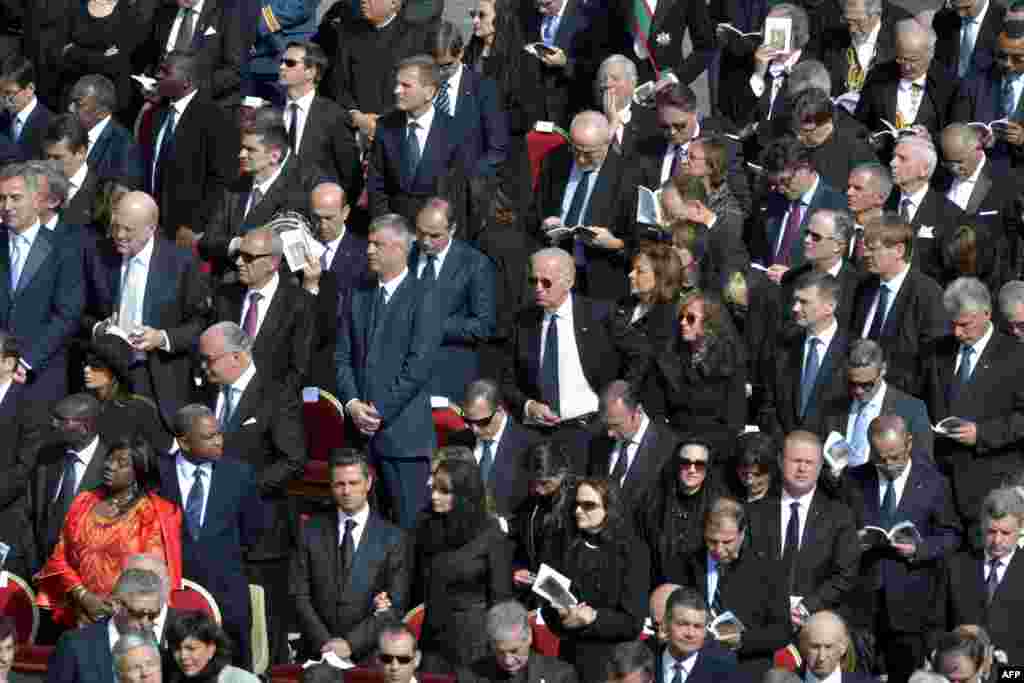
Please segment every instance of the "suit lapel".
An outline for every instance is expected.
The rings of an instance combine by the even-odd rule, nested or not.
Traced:
[[[360,538],[360,542],[353,557],[351,570],[348,577],[348,588],[356,595],[362,595],[369,594],[372,587],[370,585],[369,566],[371,559],[377,555],[379,546],[379,523],[372,512],[368,517],[366,526]],[[336,548],[341,544],[336,523],[333,528],[333,534],[335,543],[333,547]],[[338,553],[333,552],[335,559]]]
[[[41,227],[38,231],[18,280],[16,293],[22,292],[30,283],[53,249],[50,233],[47,228]]]
[[[9,243],[9,234],[8,230],[0,230],[0,247],[3,251],[0,255],[0,292],[6,296],[7,302],[0,310],[7,311],[9,302],[13,299],[13,293],[10,287],[10,274],[11,270]]]
[[[160,241],[155,238],[149,265],[146,286],[143,296],[143,323],[149,325],[155,325],[155,313],[158,304],[158,300],[162,295],[167,293],[167,285],[170,278],[166,277],[162,270],[164,262],[161,258],[162,252]]]
[[[214,463],[212,467],[212,475],[210,479],[210,489],[207,495],[206,507],[200,536],[213,535],[217,531],[221,521],[227,519],[226,513],[223,509],[224,504],[229,498],[219,495],[221,489],[225,488],[225,477],[230,476],[230,472],[226,472],[224,467]]]
[[[650,25],[649,40],[653,40],[655,29],[660,28],[666,17],[673,9],[675,4],[678,0],[661,0],[658,3]]]
[[[435,110],[435,115],[426,139],[425,145],[422,151],[420,160],[416,168],[415,175],[410,180],[410,187],[414,184],[416,179],[425,173],[427,178],[436,175],[430,172],[431,166],[436,164],[439,168],[442,164],[441,151],[446,133],[446,127],[450,119],[448,115]]]
[[[111,120],[96,141],[91,151],[87,156],[87,162],[91,170],[96,167],[98,158],[99,160],[105,155],[107,147],[109,146],[112,135],[111,130],[111,126],[115,123]]]
[[[997,588],[993,598],[993,605],[1003,595],[1009,594],[1018,595],[1024,587],[1024,562],[1020,559],[1022,552],[1015,552],[1009,564],[1005,569],[1003,577]]]
[[[100,486],[103,481],[103,476],[104,462],[108,445],[100,439],[79,485],[79,492],[94,489]]]
[[[237,432],[244,423],[243,417],[249,417],[252,413],[257,412],[256,408],[260,403],[262,388],[259,374],[256,374],[249,383],[238,402],[231,416],[230,423],[225,430],[229,432]]]
[[[567,5],[558,26],[554,41],[556,46],[567,52],[576,30],[576,24],[579,20],[579,0],[565,0]]]
[[[989,163],[985,163],[981,171],[966,205],[965,212],[970,215],[976,214],[982,203],[991,189],[993,183],[990,172]]]

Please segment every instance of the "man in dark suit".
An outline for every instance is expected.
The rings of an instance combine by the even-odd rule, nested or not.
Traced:
[[[626,295],[628,289],[626,277],[628,247],[634,242],[631,217],[626,215],[632,203],[634,190],[626,185],[626,165],[623,158],[611,148],[611,130],[604,114],[586,110],[574,117],[570,132],[570,144],[554,150],[543,161],[528,227],[535,230],[540,243],[564,244],[573,255],[576,266],[576,289],[582,294],[597,299],[614,301]],[[580,226],[586,228],[580,232],[550,235],[552,231],[561,227],[572,229]]]
[[[301,476],[307,459],[306,441],[297,393],[259,370],[252,360],[253,339],[233,321],[214,324],[199,337],[198,351],[208,382],[202,401],[215,412],[224,435],[224,451],[236,455],[253,468],[266,522],[266,531],[255,544],[247,547],[246,568],[250,582],[265,587],[267,602],[267,622],[271,663],[284,660],[287,646],[285,632],[291,616],[291,606],[287,599],[287,559],[295,547],[297,512],[287,493],[288,484]]]
[[[822,445],[817,436],[805,431],[795,431],[786,436],[781,463],[781,491],[779,496],[762,499],[750,507],[752,546],[767,557],[781,557],[781,572],[791,600],[791,619],[795,626],[802,624],[808,616],[822,609],[838,609],[854,586],[860,552],[853,515],[847,506],[832,499],[817,486],[823,460]]]
[[[663,628],[667,635],[665,645],[656,651],[654,683],[670,683],[677,679],[695,683],[707,683],[727,679],[737,671],[736,655],[705,642],[708,622],[708,606],[700,592],[692,588],[679,588],[668,597]]]
[[[344,189],[348,197],[358,197],[364,187],[359,152],[346,112],[334,101],[318,94],[317,90],[328,67],[328,59],[321,47],[311,42],[290,42],[281,59],[279,83],[286,88],[287,97],[284,106],[284,120],[292,150],[307,163],[319,168]]]
[[[981,502],[986,494],[1024,466],[1020,442],[1024,435],[1020,427],[1024,411],[1024,390],[1014,380],[1023,370],[1019,344],[996,329],[991,321],[992,299],[984,284],[973,278],[959,278],[948,286],[943,296],[943,304],[951,319],[952,334],[937,338],[922,354],[923,397],[935,422],[955,416],[964,423],[939,434],[935,446],[936,463],[952,480],[957,507],[967,529],[973,531],[978,521]]]
[[[538,441],[536,434],[520,425],[507,411],[501,400],[499,388],[493,380],[480,379],[468,384],[461,404],[463,417],[468,429],[450,434],[449,445],[466,447],[472,450],[488,494],[493,500],[496,513],[508,517],[528,495],[528,478],[523,461],[526,451]]]
[[[53,114],[36,96],[36,69],[32,62],[20,55],[16,54],[10,56],[0,64],[0,95],[4,96],[5,101],[0,119],[0,130],[8,135],[20,148],[24,159],[38,159],[42,157],[42,138]]]
[[[466,173],[472,176],[495,176],[508,157],[510,144],[507,115],[501,102],[497,84],[493,79],[485,77],[462,63],[464,42],[458,27],[445,20],[431,37],[432,55],[441,73],[441,80],[434,104],[442,112],[452,117],[452,124],[456,137],[466,141]]]
[[[245,36],[247,32],[239,18],[237,7],[227,0],[177,0],[159,7],[152,21],[152,29],[145,43],[138,49],[135,59],[138,70],[150,73],[157,72],[163,60],[173,51],[193,51],[199,59],[204,77],[202,87],[213,101],[224,107],[236,106],[239,102],[242,65],[248,58]]]
[[[618,483],[623,495],[623,502],[629,506],[629,514],[643,504],[648,495],[657,485],[662,468],[674,454],[679,443],[677,437],[666,425],[653,422],[646,414],[631,386],[623,380],[615,380],[602,390],[601,397],[601,415],[605,430],[591,441],[584,472],[591,477],[607,477]]]
[[[937,283],[910,264],[914,235],[908,223],[891,216],[885,216],[866,226],[864,241],[865,247],[864,267],[870,275],[859,285],[855,294],[851,336],[871,339],[878,342],[884,351],[888,362],[887,382],[909,393],[920,396],[919,356],[928,344],[946,332],[948,317],[942,306],[942,292]]]
[[[839,283],[831,274],[813,272],[803,275],[794,285],[792,309],[795,323],[799,331],[790,337],[780,339],[778,351],[771,376],[766,382],[766,390],[759,423],[764,430],[780,438],[798,428],[818,433],[824,416],[830,405],[843,401],[846,393],[846,360],[849,342],[846,332],[839,328],[835,315],[839,292]]]
[[[336,356],[338,396],[359,433],[369,441],[370,453],[384,487],[382,498],[390,503],[392,518],[403,528],[412,528],[426,498],[429,459],[436,441],[429,398],[429,383],[435,358],[443,338],[442,317],[435,287],[421,287],[408,266],[413,235],[406,220],[395,213],[377,218],[370,226],[368,253],[370,271],[378,277],[360,284],[345,301]]]
[[[412,541],[404,531],[392,525],[370,509],[367,500],[373,481],[366,459],[352,448],[332,451],[328,464],[333,501],[336,509],[306,521],[290,563],[289,593],[295,602],[298,620],[312,657],[319,658],[321,653],[331,652],[344,659],[363,661],[373,652],[378,625],[390,615],[402,615],[409,608],[410,581],[413,570]]]
[[[842,683],[871,683],[877,679],[867,674],[843,672],[841,666],[852,643],[846,624],[836,612],[823,610],[810,617],[799,633],[798,643],[804,669],[801,679],[823,681],[831,677]]]
[[[119,106],[115,85],[105,76],[98,74],[89,74],[79,79],[72,87],[68,97],[72,110],[88,133],[88,152],[87,163],[99,178],[128,178],[140,188],[144,186],[145,171],[142,153],[131,132],[112,118]]]
[[[777,283],[788,269],[802,265],[805,257],[800,238],[812,215],[818,209],[846,209],[846,198],[842,193],[829,186],[821,177],[810,159],[811,152],[794,137],[783,137],[770,144],[761,154],[760,163],[774,191],[769,196],[759,216],[752,217],[753,231],[750,240],[751,258],[768,268],[768,275]]]
[[[268,125],[256,123],[242,131],[239,156],[241,176],[222,191],[202,235],[196,243],[200,257],[212,263],[215,275],[222,275],[232,263],[232,255],[239,247],[239,241],[250,229],[265,225],[277,214],[287,211],[304,211],[308,203],[308,195],[314,179],[309,175],[310,171],[290,149],[287,131],[279,118],[273,117]]]
[[[189,401],[191,390],[192,350],[207,318],[210,294],[207,279],[191,254],[158,235],[159,216],[156,204],[148,194],[137,192],[125,195],[114,208],[110,238],[103,237],[86,241],[83,256],[85,274],[84,283],[86,306],[80,321],[79,336],[88,341],[115,324],[129,334],[136,353],[131,369],[133,392],[154,398],[165,425],[171,425],[175,412]]]
[[[641,82],[656,81],[667,71],[674,73],[680,83],[691,84],[706,70],[713,56],[715,46],[715,34],[707,5],[671,0],[657,3],[652,16],[646,14],[650,11],[628,2],[615,2],[611,22],[615,22],[611,28],[613,39],[617,30],[621,40],[619,51],[637,60]],[[684,35],[688,30],[693,45],[685,54],[682,48]],[[645,24],[647,29],[646,34],[638,29]]]
[[[146,188],[158,201],[165,235],[178,241],[179,246],[192,247],[205,227],[215,204],[237,171],[236,153],[238,141],[235,125],[200,87],[199,58],[195,53],[174,50],[165,57],[157,73],[157,90],[168,103],[154,115],[156,123],[150,140],[143,142],[146,160]]]
[[[812,163],[827,184],[841,191],[848,179],[849,173],[858,165],[877,161],[876,152],[868,141],[866,130],[840,106],[835,105],[827,90],[812,86],[788,98],[785,116],[774,124],[781,129],[784,120],[787,128],[809,149]]]
[[[943,65],[960,80],[968,80],[987,70],[993,64],[997,37],[1003,25],[1006,9],[987,0],[959,0],[949,5],[941,7],[932,20],[932,27],[937,37],[935,48],[935,60]]]
[[[905,683],[912,672],[922,665],[926,656],[925,637],[933,628],[934,607],[923,597],[936,595],[944,561],[959,547],[962,529],[954,507],[948,481],[927,461],[912,458],[913,438],[903,419],[897,415],[883,415],[870,422],[871,463],[845,470],[842,497],[855,513],[862,549],[859,591],[863,597],[850,603],[854,626],[876,633],[891,681]],[[905,522],[913,523],[918,533],[895,534],[889,543],[863,531],[868,526],[888,529]]]
[[[310,196],[310,208],[314,235],[326,249],[319,259],[310,259],[302,273],[302,287],[316,298],[315,308],[317,319],[313,344],[311,378],[333,391],[337,373],[334,359],[337,343],[340,316],[346,299],[354,288],[368,276],[367,245],[365,237],[358,235],[346,221],[351,214],[350,196],[339,184],[323,183],[316,186]]]
[[[525,423],[566,442],[573,452],[584,453],[595,430],[599,407],[598,391],[615,379],[623,378],[637,384],[646,373],[649,361],[646,348],[630,329],[619,326],[611,304],[570,293],[576,276],[573,255],[561,249],[547,248],[532,255],[529,281],[534,293],[534,305],[519,311],[510,346],[511,360],[506,364],[502,382],[502,391],[513,414],[522,415]]]
[[[965,215],[960,207],[932,188],[930,183],[938,164],[938,152],[930,140],[917,136],[907,136],[902,138],[895,147],[890,165],[897,191],[891,194],[885,208],[897,214],[912,227],[915,234],[913,264],[925,274],[937,280],[942,276],[944,259],[942,252],[943,247],[952,237]]]
[[[34,399],[49,403],[66,395],[67,367],[66,346],[78,325],[83,305],[81,256],[71,243],[43,228],[39,218],[46,211],[49,192],[42,179],[27,165],[14,164],[0,169],[0,219],[7,228],[0,233],[0,327],[33,343],[24,350],[19,373],[28,383],[28,393]]]
[[[948,121],[949,107],[956,93],[956,81],[943,65],[934,60],[936,35],[931,29],[909,17],[896,23],[896,59],[873,69],[862,89],[855,116],[873,133],[886,130],[882,118],[899,128],[915,125],[924,126],[934,139]]]
[[[571,666],[557,658],[543,655],[532,649],[533,635],[527,610],[518,602],[508,601],[494,605],[488,610],[486,627],[491,643],[492,655],[485,656],[456,671],[456,679],[461,683],[497,683],[512,677],[522,676],[523,683],[539,683],[546,680],[555,683],[577,683],[577,674]]]
[[[248,583],[243,563],[245,549],[256,546],[263,531],[264,515],[252,467],[232,456],[224,457],[224,438],[214,413],[204,404],[188,404],[175,413],[174,432],[180,449],[174,457],[162,457],[159,461],[162,497],[177,504],[184,512],[181,539],[183,574],[210,592],[220,608],[224,627],[234,644],[233,661],[237,667],[248,668],[252,666],[250,639],[251,619]]]
[[[840,434],[853,449],[849,457],[849,466],[854,467],[867,463],[870,451],[868,428],[874,418],[880,416],[898,416],[903,419],[906,429],[913,439],[912,455],[917,462],[934,465],[933,446],[933,435],[926,405],[920,400],[885,382],[886,368],[884,353],[878,343],[869,339],[857,339],[850,343],[846,376],[848,393],[844,400],[836,401],[825,407],[819,436],[824,439],[832,432]]]
[[[849,208],[854,218],[854,232],[849,246],[848,259],[858,268],[863,270],[864,250],[863,242],[864,226],[881,217],[893,187],[891,171],[888,167],[876,162],[859,165],[851,171],[846,184],[846,192]]]
[[[106,447],[99,438],[96,427],[101,405],[89,394],[74,394],[59,401],[52,409],[51,419],[55,427],[51,438],[39,449],[30,473],[27,492],[27,505],[35,537],[36,556],[33,560],[33,569],[39,569],[50,556],[58,540],[66,515],[75,496],[80,492],[93,489],[101,485]]]
[[[369,159],[367,186],[371,216],[376,217],[389,213],[397,213],[412,222],[429,197],[446,194],[451,188],[458,187],[464,173],[468,172],[466,144],[454,126],[452,118],[434,107],[433,100],[440,82],[440,72],[433,59],[424,54],[402,60],[398,65],[395,92],[395,109],[379,119]]]
[[[53,118],[45,133],[42,143],[43,152],[46,159],[59,163],[68,184],[68,194],[60,211],[60,220],[68,225],[83,226],[89,225],[93,220],[92,214],[100,183],[98,176],[87,164],[88,146],[88,137],[85,129],[80,123],[77,117],[71,114],[64,114]]]
[[[999,488],[988,494],[980,509],[983,549],[957,553],[947,563],[937,601],[939,615],[938,630],[951,629],[963,624],[976,624],[986,629],[995,649],[1005,652],[1009,662],[1024,661],[1024,635],[1020,628],[1019,616],[1024,606],[1024,554],[1018,559],[1020,533],[1024,528],[1024,517],[1018,492],[1011,488]]]
[[[436,358],[429,389],[432,395],[441,396],[460,402],[466,385],[480,375],[479,348],[496,334],[495,271],[493,262],[467,243],[453,238],[458,227],[452,220],[451,206],[447,200],[434,197],[420,210],[416,222],[416,242],[410,251],[409,269],[423,285],[435,287],[442,309],[444,335],[440,351]]]
[[[110,598],[114,605],[114,616],[79,629],[69,630],[60,637],[48,663],[46,675],[46,683],[114,683],[117,679],[112,652],[119,636],[131,633],[142,634],[156,642],[161,642],[166,625],[166,602],[161,578],[156,573],[141,569],[126,569],[121,574],[113,590]]]

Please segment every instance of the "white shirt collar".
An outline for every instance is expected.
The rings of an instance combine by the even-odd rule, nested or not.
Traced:
[[[170,106],[176,110],[178,119],[180,119],[185,112],[187,108],[199,92],[197,88],[182,97],[172,102]]]
[[[834,277],[838,278],[844,262],[842,258],[840,258],[835,265],[828,269],[828,273]]]
[[[815,193],[819,186],[821,177],[818,173],[815,173],[815,180],[809,189],[801,196],[800,201],[805,207],[809,207]]]
[[[176,466],[179,472],[186,480],[190,480],[194,478],[194,473],[196,469],[203,469],[207,475],[212,475],[212,462],[204,462],[197,464],[192,462],[185,457],[182,451],[179,450],[176,456]]]
[[[882,284],[886,285],[892,295],[895,295],[899,291],[911,268],[911,264],[907,264],[903,270],[891,279],[887,281],[882,280]]]
[[[783,507],[789,507],[794,502],[799,502],[801,508],[808,511],[816,489],[816,487],[807,493],[795,498],[783,489],[781,497],[781,503]]]
[[[195,4],[191,9],[196,13],[197,20],[202,14],[203,9],[205,0],[199,0]]]
[[[913,85],[918,85],[924,88],[927,76],[927,74],[924,75],[912,80],[900,79],[898,88],[905,91],[911,90]]]
[[[87,135],[90,144],[94,144],[110,124],[113,117],[109,115],[98,122],[88,131]]]
[[[628,125],[631,121],[632,115],[631,106],[631,102],[627,102],[625,107],[618,112],[620,121],[622,125]]]
[[[347,231],[347,226],[343,224],[342,230],[339,236],[335,239],[328,242],[324,244],[325,248],[332,254],[336,253]]]
[[[128,258],[122,257],[122,265],[126,266],[128,262],[135,261],[147,269],[151,260],[154,249],[155,240],[153,236],[151,236],[137,254]]]
[[[454,238],[450,238],[448,243],[445,248],[436,255],[436,262],[437,274],[439,274],[447,255],[450,251]],[[418,263],[423,266],[427,263],[429,256],[420,249]]]
[[[353,519],[356,523],[357,527],[361,529],[365,529],[370,512],[369,504],[364,504],[363,508],[353,515],[349,515],[341,510],[337,510],[339,530],[343,529],[345,522],[349,519]]]
[[[265,197],[281,174],[285,165],[289,158],[291,153],[287,152],[285,156],[275,170],[273,174],[263,181],[259,183],[254,182],[253,187],[254,190],[258,189],[263,197]]]
[[[509,422],[508,414],[503,412],[501,425],[495,433],[490,439],[496,448],[499,444]],[[484,439],[480,439],[481,443]]]
[[[34,242],[42,226],[40,221],[36,219],[35,223],[19,235],[22,238],[28,241],[30,247]],[[8,227],[11,237],[18,235],[12,228]],[[23,261],[26,257],[26,255],[22,255]]]
[[[97,435],[92,440],[92,441],[81,450],[76,452],[79,461],[88,466],[98,447],[99,441],[99,436]]]
[[[262,287],[258,289],[248,289],[246,292],[246,299],[248,300],[251,294],[258,291],[262,296],[262,301],[268,304],[273,298],[280,283],[280,276],[276,271],[267,283]]]
[[[400,274],[386,283],[380,283],[380,286],[384,288],[387,300],[389,303],[396,291],[409,274],[409,269],[405,268]]]
[[[43,227],[54,233],[59,222],[59,215],[55,213],[47,222],[42,224],[42,228]]]
[[[842,683],[842,676],[841,667],[837,666],[835,670],[823,679],[819,679],[813,672],[809,671],[805,673],[804,683]]]
[[[982,337],[972,345],[975,354],[971,360],[971,367],[974,368],[984,351],[992,337],[994,330],[994,326],[990,320],[986,331]],[[958,349],[962,351],[963,345]]]
[[[980,28],[984,21],[988,11],[990,4],[989,0],[985,0],[984,4],[981,10],[977,16],[973,17],[972,21]]]
[[[459,67],[452,76],[448,79],[447,84],[449,87],[449,97],[454,100],[457,96],[463,71],[467,67],[460,63]]]
[[[683,660],[676,660],[671,653],[667,646],[663,651],[662,660],[662,665],[663,669],[666,673],[673,670],[673,665],[678,661],[682,666],[687,676],[693,671],[695,665],[700,651],[694,652]],[[670,676],[667,680],[672,680]]]
[[[239,394],[243,394],[249,384],[255,376],[256,372],[255,362],[250,362],[250,363],[246,370],[241,374],[237,380],[230,385],[232,389],[238,392]]]
[[[874,406],[880,412],[884,399],[887,388],[887,384],[884,379],[880,379],[878,388],[870,399],[863,406]],[[854,415],[861,411],[861,402],[855,400],[850,403],[850,413]]]
[[[554,312],[561,320],[572,320],[572,315],[573,305],[572,300],[573,296],[570,291],[565,300]],[[550,312],[545,312],[545,319],[550,316]]]
[[[978,165],[975,170],[968,179],[963,179],[957,178],[956,182],[960,184],[976,184],[977,181],[984,166],[987,161],[987,158],[983,156],[980,163]]]
[[[1019,545],[1013,545],[1008,555],[1000,558],[1000,568],[1005,570],[1009,565]],[[993,559],[986,550],[983,554],[986,565]]]
[[[644,412],[641,423],[637,431],[633,436],[630,443],[639,446],[642,442],[650,423],[650,419]]]
[[[882,21],[879,21],[869,34],[863,45],[870,46],[874,46],[878,39],[882,25]]]
[[[414,121],[418,124],[418,128],[424,131],[429,131],[435,115],[435,108],[432,103],[428,107],[427,111],[418,117],[414,117],[408,114],[407,115],[407,126]]]
[[[837,321],[833,315],[831,324],[820,334],[812,334],[809,329],[808,332],[806,341],[808,341],[812,338],[817,338],[821,343],[824,351],[828,349],[833,338],[838,330]]]
[[[35,109],[38,104],[38,100],[34,95],[30,101],[21,111],[16,114],[16,118],[24,125]]]
[[[89,170],[88,163],[83,163],[76,173],[71,177],[68,180],[77,190],[81,188],[84,183]]]
[[[303,95],[296,99],[289,99],[286,105],[288,108],[292,104],[297,104],[300,110],[307,114],[311,107],[313,100],[316,95],[316,89],[314,88],[304,95]]]

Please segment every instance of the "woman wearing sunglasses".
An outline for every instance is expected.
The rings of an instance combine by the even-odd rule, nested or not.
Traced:
[[[573,606],[544,606],[542,613],[544,621],[561,640],[559,657],[574,665],[581,681],[604,681],[606,664],[616,645],[639,637],[647,610],[647,591],[650,575],[648,547],[633,532],[625,514],[618,487],[605,478],[585,478],[580,481],[575,492],[575,506],[569,543],[560,560],[551,564],[571,581],[570,591],[579,603]]]
[[[726,493],[713,462],[715,452],[710,443],[700,437],[689,435],[682,438],[673,455],[662,468],[657,487],[651,492],[646,505],[637,509],[636,526],[640,535],[650,548],[651,562],[651,586],[666,582],[682,584],[686,559],[701,547],[703,540],[703,522],[707,509],[712,502]]]
[[[486,627],[486,612],[494,604],[512,598],[512,547],[495,519],[487,515],[485,509],[485,490],[476,464],[447,458],[437,468],[432,479],[429,509],[422,516],[416,530],[416,585],[422,594],[426,614],[419,645],[425,653],[423,670],[444,673],[451,667],[467,666],[490,651]]]

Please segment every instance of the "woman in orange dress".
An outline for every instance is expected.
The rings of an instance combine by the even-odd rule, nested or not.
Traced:
[[[104,467],[104,485],[97,489],[80,493],[72,502],[58,541],[50,558],[35,578],[39,588],[37,602],[41,608],[52,609],[54,621],[70,626],[94,622],[114,612],[109,596],[120,574],[125,558],[143,552],[163,558],[168,566],[172,589],[181,584],[181,539],[182,512],[177,506],[153,493],[159,485],[157,457],[151,446],[142,439],[121,439],[107,451]]]

